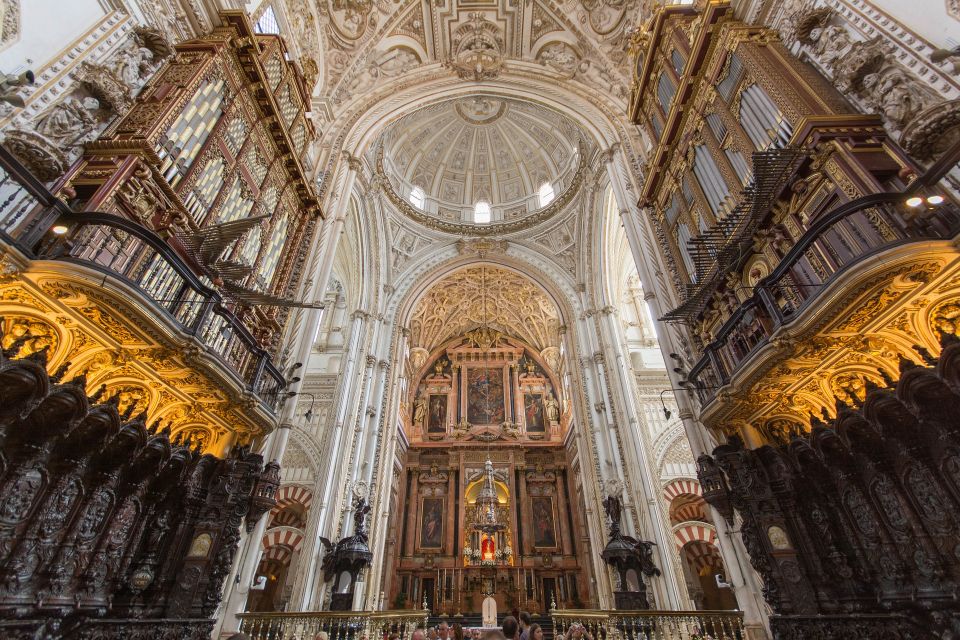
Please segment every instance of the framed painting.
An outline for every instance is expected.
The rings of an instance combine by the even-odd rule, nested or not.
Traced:
[[[467,390],[467,419],[470,424],[477,425],[498,425],[503,423],[505,419],[505,393],[502,368],[468,368],[466,384]]]
[[[427,431],[431,433],[444,433],[446,430],[447,414],[447,396],[444,394],[432,394],[429,396],[428,409]]]
[[[545,432],[545,426],[543,394],[539,393],[524,393],[524,414],[526,430],[529,432]]]
[[[557,548],[557,543],[553,503],[553,498],[545,496],[531,497],[533,540],[535,548]]]
[[[435,497],[423,497],[421,503],[421,509],[419,545],[421,549],[441,549],[443,540],[444,499]]]

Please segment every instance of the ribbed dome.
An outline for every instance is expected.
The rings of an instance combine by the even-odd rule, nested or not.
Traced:
[[[519,219],[545,206],[537,192],[547,183],[557,197],[572,183],[579,166],[579,146],[582,136],[578,128],[564,116],[540,105],[492,96],[476,96],[427,106],[401,119],[390,127],[384,138],[382,169],[396,193],[425,213],[449,222],[473,222],[475,204],[482,201],[490,205],[493,223]],[[416,195],[409,197],[416,187],[423,190],[422,205]]]

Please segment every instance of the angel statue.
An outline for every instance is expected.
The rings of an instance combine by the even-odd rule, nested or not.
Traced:
[[[365,529],[365,522],[367,514],[371,511],[371,507],[363,497],[358,497],[355,503],[354,520],[354,536],[360,538],[366,543],[367,537],[367,533]]]
[[[620,524],[622,512],[622,502],[620,497],[615,494],[609,494],[602,502],[604,508],[607,516],[610,522],[610,535],[612,539],[620,534]]]

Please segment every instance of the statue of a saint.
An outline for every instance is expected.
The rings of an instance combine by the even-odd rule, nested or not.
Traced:
[[[413,425],[422,427],[426,411],[426,404],[424,396],[420,395],[416,400],[413,415]]]
[[[560,414],[559,404],[553,395],[552,391],[548,391],[546,396],[543,401],[544,413],[549,423],[555,423],[559,422]]]

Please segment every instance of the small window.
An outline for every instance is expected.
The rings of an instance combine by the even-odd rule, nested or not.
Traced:
[[[546,182],[541,185],[538,192],[539,206],[544,207],[554,200],[555,196],[554,188],[550,182]]]
[[[254,32],[260,34],[280,34],[280,29],[279,24],[272,5],[268,7],[257,21],[254,27]]]
[[[489,203],[482,200],[476,203],[474,209],[474,223],[481,224],[488,224],[491,220],[491,212]]]
[[[425,195],[424,191],[420,186],[415,186],[411,191],[409,196],[409,200],[412,205],[422,210],[424,205]]]

